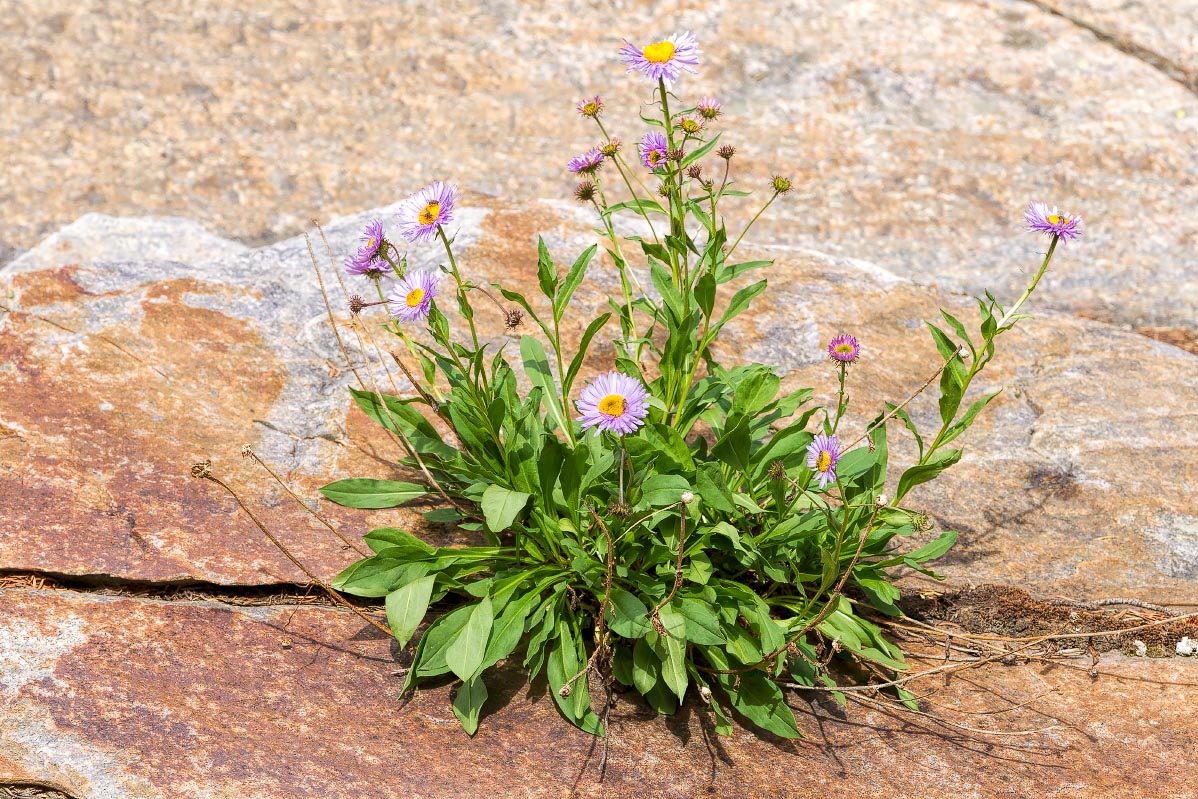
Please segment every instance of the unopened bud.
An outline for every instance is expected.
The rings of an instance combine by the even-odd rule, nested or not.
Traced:
[[[695,497],[694,493],[690,491],[686,491],[681,494],[680,499],[681,503],[685,505],[689,505],[694,501]]]
[[[876,503],[878,507],[885,507],[888,503],[887,498],[883,495],[879,495],[876,499]]]
[[[711,704],[711,690],[706,686],[700,686],[699,691],[699,695],[702,701],[706,704]]]
[[[568,698],[572,693],[572,689],[570,685],[563,685],[558,692],[560,697],[564,698]]]

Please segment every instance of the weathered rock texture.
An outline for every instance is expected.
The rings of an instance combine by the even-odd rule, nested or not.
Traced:
[[[480,797],[694,797],[703,795],[798,799],[834,795],[979,799],[998,796],[1115,797],[1130,799],[1185,796],[1192,786],[1192,750],[1198,743],[1198,659],[1103,659],[1097,683],[1076,667],[1012,666],[962,674],[945,686],[937,675],[924,682],[946,723],[856,701],[843,714],[826,697],[792,697],[806,739],[791,743],[738,730],[730,739],[715,738],[706,707],[688,704],[675,719],[650,718],[636,702],[620,698],[612,715],[605,779],[598,783],[603,744],[561,722],[542,686],[529,687],[513,669],[491,682],[493,701],[475,739],[462,735],[449,707],[451,686],[431,687],[404,704],[395,699],[403,678],[388,641],[354,617],[325,608],[237,608],[214,603],[172,603],[12,589],[0,591],[0,693],[6,712],[0,716],[0,767],[7,757],[41,781],[75,795],[108,799],[267,797],[474,799]]]
[[[726,101],[725,127],[742,152],[736,176],[759,186],[773,170],[793,176],[798,189],[764,232],[769,240],[866,258],[896,272],[953,287],[1012,289],[1031,247],[1015,241],[1019,209],[1034,198],[1061,204],[1086,217],[1091,244],[1086,267],[1045,290],[1054,305],[1135,326],[1194,329],[1198,303],[1196,259],[1198,182],[1198,97],[1148,61],[1045,9],[1052,7],[1194,69],[1198,19],[1193,0],[1115,4],[1107,1],[811,0],[757,4],[752,11],[730,0],[613,7],[596,3],[443,2],[433,11],[381,4],[262,2],[119,4],[21,1],[0,19],[0,149],[7,155],[0,176],[0,247],[21,251],[88,210],[124,215],[176,214],[197,220],[223,235],[259,245],[297,234],[314,214],[324,219],[404,196],[431,179],[451,179],[512,206],[532,197],[569,196],[565,159],[595,143],[597,133],[572,111],[575,100],[598,92],[610,101],[609,129],[631,142],[642,132],[632,111],[650,87],[625,75],[615,56],[622,35],[643,41],[674,29],[695,29],[704,50],[702,74],[677,85],[682,98],[714,93]]]
[[[40,247],[3,272],[15,299],[0,333],[6,390],[0,399],[4,472],[0,474],[0,568],[129,579],[261,583],[305,579],[217,486],[189,480],[189,465],[210,456],[215,473],[240,490],[253,509],[318,572],[329,577],[354,556],[239,451],[247,443],[309,500],[319,485],[343,476],[392,477],[396,446],[349,404],[344,387],[355,380],[333,336],[304,241],[292,238],[275,246],[200,263],[144,261],[43,268]],[[940,525],[961,530],[962,546],[944,564],[956,580],[1011,582],[1088,597],[1116,594],[1198,600],[1198,464],[1183,443],[1198,436],[1189,398],[1198,394],[1198,356],[1092,321],[1049,312],[1017,329],[980,387],[1009,387],[961,440],[967,457],[941,481],[912,495]],[[851,371],[852,423],[860,428],[886,400],[900,402],[935,370],[940,360],[920,324],[944,305],[968,320],[974,313],[967,298],[922,287],[869,264],[795,248],[773,247],[758,252],[778,260],[765,274],[773,289],[730,330],[721,345],[732,361],[756,360],[791,370],[790,385],[813,385],[828,402],[836,385],[822,348],[834,333],[852,329],[864,342],[864,357]],[[466,277],[535,294],[535,237],[542,232],[559,260],[568,261],[595,239],[581,207],[549,202],[509,210],[491,202],[462,211],[458,246]],[[567,325],[576,336],[618,286],[611,266],[598,263],[580,289]],[[421,523],[413,511],[358,513],[320,503],[351,541],[373,526]],[[110,223],[95,216],[72,227],[79,245],[101,254]],[[1047,283],[1084,271],[1088,244],[1064,247]],[[329,239],[338,256],[349,251],[364,216],[332,224]],[[910,410],[925,431],[935,429],[935,391],[913,401]],[[612,345],[602,336],[589,361],[594,369],[609,368]],[[904,430],[894,424],[896,470],[912,455]],[[481,309],[496,345],[504,341],[498,312]],[[378,367],[360,371],[368,385],[394,391]],[[347,322],[342,289],[325,268],[338,316]],[[146,221],[141,234],[152,241],[174,228]],[[354,331],[342,326],[355,365],[363,362]],[[414,264],[436,259],[432,246],[413,249]],[[444,528],[421,526],[433,538],[453,535]]]

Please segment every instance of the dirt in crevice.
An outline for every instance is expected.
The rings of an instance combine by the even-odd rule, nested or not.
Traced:
[[[0,572],[0,590],[7,588],[68,591],[103,596],[126,597],[181,602],[213,601],[236,606],[317,606],[344,607],[334,600],[318,585],[290,583],[262,585],[224,585],[199,581],[160,582],[131,580],[101,575],[87,575],[83,576],[22,571]],[[345,599],[357,606],[368,607],[382,604],[382,599],[369,599],[343,594]]]
[[[0,782],[0,799],[78,799],[73,795],[43,784],[22,782],[8,783]]]
[[[1168,656],[1176,654],[1177,643],[1185,636],[1198,641],[1198,618],[1183,618],[1166,622],[1169,614],[1131,604],[1110,604],[1091,607],[1096,604],[1078,601],[1037,599],[1020,588],[990,584],[930,596],[913,596],[900,603],[907,615],[930,623],[947,622],[973,634],[1028,638],[1061,634],[1106,633],[1137,627],[1160,621],[1158,625],[1125,633],[1101,635],[1058,641],[1058,644],[1084,648],[1092,647],[1099,652],[1116,651],[1137,655],[1136,641],[1142,642],[1149,656]],[[1184,616],[1198,608],[1181,608],[1177,616]]]

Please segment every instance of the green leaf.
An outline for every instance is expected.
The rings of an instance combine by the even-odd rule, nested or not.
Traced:
[[[905,558],[917,562],[922,562],[938,558],[948,552],[957,541],[958,535],[957,531],[946,531],[933,541],[907,554]]]
[[[675,599],[673,604],[677,611],[686,621],[685,632],[687,640],[700,645],[723,645],[727,640],[722,633],[719,618],[710,608],[707,604],[700,600],[692,598]]]
[[[642,502],[652,507],[662,507],[679,502],[683,492],[691,491],[691,485],[685,478],[678,475],[672,475],[654,474],[647,478],[642,485]]]
[[[573,294],[584,277],[587,266],[593,258],[597,250],[597,245],[592,244],[577,259],[558,288],[557,293],[553,300],[554,319],[560,320],[564,313]]]
[[[649,212],[657,213],[663,215],[667,215],[666,211],[660,204],[653,200],[647,199],[638,199],[618,203],[609,207],[608,212],[613,213],[622,210],[634,210],[643,215]],[[660,120],[657,124],[660,126]]]
[[[771,371],[762,368],[753,370],[748,376],[737,385],[734,394],[731,414],[739,413],[752,417],[775,400],[780,383],[780,379]]]
[[[740,275],[746,272],[770,266],[775,262],[772,260],[757,260],[753,261],[743,262],[726,266],[720,271],[717,282],[722,284],[730,281]]]
[[[399,559],[404,558],[415,558],[430,555],[435,552],[434,548],[416,536],[406,531],[395,528],[378,528],[367,533],[363,540],[376,553],[387,552],[387,557]]]
[[[492,532],[496,533],[509,529],[526,505],[532,494],[510,490],[497,484],[492,484],[484,491],[480,504],[488,529]]]
[[[494,624],[484,652],[482,670],[489,668],[502,659],[507,657],[515,650],[524,634],[524,625],[530,613],[540,600],[540,591],[534,591],[526,594],[517,600],[510,601]]]
[[[473,606],[469,618],[453,642],[445,651],[446,664],[454,674],[464,681],[472,679],[481,671],[487,642],[494,623],[491,598],[487,596]]]
[[[703,502],[715,509],[735,514],[737,507],[733,501],[732,495],[726,484],[720,466],[715,463],[709,462],[701,465],[696,474],[696,485],[698,493]]]
[[[679,166],[683,170],[691,164],[711,151],[719,140],[722,134],[718,133],[706,143],[685,156]]]
[[[552,258],[542,237],[538,236],[538,282],[543,294],[552,301],[557,290],[558,280],[556,270]]]
[[[587,674],[583,674],[574,679],[586,666],[585,648],[578,639],[567,620],[563,618],[558,620],[558,639],[550,652],[547,663],[547,675],[554,700],[562,714],[576,726],[585,731],[597,735],[603,735],[602,723],[591,709]],[[572,679],[566,696],[562,696],[562,688]]]
[[[927,463],[910,467],[901,475],[897,489],[894,502],[898,503],[914,486],[930,481],[946,469],[960,460],[962,452],[959,448],[940,452],[933,456]]]
[[[658,617],[667,633],[667,637],[680,641],[686,640],[686,618],[671,603],[660,608],[658,612]]]
[[[947,444],[956,438],[970,426],[980,411],[1002,392],[1002,388],[984,396],[974,402],[963,416],[945,431],[940,443]]]
[[[706,318],[710,318],[713,312],[714,306],[716,287],[716,282],[714,276],[709,272],[705,272],[696,283],[694,291],[694,295],[697,303]]]
[[[731,679],[721,681],[733,707],[746,718],[759,727],[784,738],[801,738],[793,712],[786,703],[780,688],[761,671],[750,671],[741,675],[739,687],[733,688]]]
[[[611,592],[611,605],[607,611],[607,623],[610,629],[617,635],[630,639],[642,637],[650,627],[647,617],[648,608],[638,597],[626,590],[614,585]]]
[[[542,399],[560,428],[566,430],[568,424],[561,406],[559,389],[551,370],[545,348],[539,340],[529,335],[523,335],[520,340],[520,351],[524,370],[533,386],[539,387],[543,390]]]
[[[607,312],[594,320],[588,325],[581,338],[575,355],[571,360],[563,386],[567,394],[583,365],[585,357],[592,339],[603,327],[611,317],[611,313]]]
[[[633,684],[637,691],[643,695],[648,694],[657,683],[661,662],[644,637],[636,639],[633,650]]]
[[[401,647],[406,646],[427,612],[436,577],[429,575],[412,581],[387,595],[385,602],[386,613],[389,625]]]
[[[321,493],[328,499],[343,506],[362,509],[379,509],[396,507],[426,494],[424,487],[413,483],[363,478],[349,478],[330,483],[320,488]]]
[[[684,697],[688,684],[688,676],[686,668],[686,642],[670,636],[665,639],[666,656],[662,664],[662,677],[667,687],[671,689],[681,702]]]
[[[357,596],[374,597],[384,596],[413,580],[423,576],[429,572],[431,564],[376,556],[356,562],[336,576],[330,584],[334,589]]]
[[[472,679],[464,682],[457,690],[452,703],[453,711],[467,734],[473,736],[477,731],[481,709],[488,697],[488,692],[485,684],[481,676],[477,676]]]

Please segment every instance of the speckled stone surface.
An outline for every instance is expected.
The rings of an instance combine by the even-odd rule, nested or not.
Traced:
[[[60,236],[0,272],[0,284],[15,310],[0,319],[0,433],[0,568],[159,581],[192,579],[239,585],[305,579],[216,486],[189,479],[189,464],[210,456],[216,473],[237,487],[260,516],[319,573],[330,577],[353,556],[239,451],[248,443],[310,501],[319,485],[346,476],[403,477],[390,466],[399,448],[352,406],[344,388],[355,380],[334,340],[303,238],[200,263],[103,260],[75,266],[44,266]],[[1198,602],[1198,463],[1184,443],[1198,437],[1192,398],[1198,394],[1198,355],[1108,325],[1051,311],[1036,299],[1027,308],[1038,315],[1011,334],[976,389],[1007,388],[959,441],[967,454],[941,481],[917,489],[909,499],[945,528],[961,531],[960,545],[937,567],[957,583],[991,581],[1084,597],[1125,596]],[[941,362],[921,324],[943,305],[972,325],[976,309],[967,297],[922,286],[871,263],[775,244],[744,255],[777,259],[762,275],[772,287],[723,333],[718,347],[730,364],[755,360],[788,371],[787,386],[814,386],[822,402],[834,401],[835,380],[823,350],[832,334],[851,330],[863,341],[863,357],[851,370],[849,430],[860,430],[886,401],[899,402],[925,381]],[[455,222],[459,262],[467,278],[536,294],[535,238],[542,234],[558,261],[568,263],[595,239],[592,218],[577,204],[546,200],[513,208],[474,195]],[[119,255],[140,235],[152,242],[181,225],[94,217],[70,228],[75,245],[102,256],[109,240]],[[619,288],[606,256],[592,265],[564,321],[565,336],[576,338]],[[425,525],[413,510],[353,512],[321,502],[345,536],[354,541],[372,527],[399,524],[441,541],[454,534],[442,525]],[[1092,244],[1065,247],[1043,282],[1047,288],[1086,272]],[[354,365],[366,363],[331,269],[324,272]],[[327,232],[337,255],[349,253],[366,214],[333,222]],[[934,392],[908,406],[925,433],[939,425]],[[897,422],[891,424],[894,470],[914,460],[910,438]],[[483,305],[480,326],[494,346],[508,341],[497,309]],[[610,369],[612,333],[604,332],[589,353],[588,372]],[[404,394],[402,375],[393,390],[385,374],[363,370],[366,385]],[[411,248],[412,265],[433,265],[440,250],[430,245]],[[382,315],[376,307],[362,316],[372,326]],[[350,292],[369,287],[358,277]]]
[[[726,124],[742,153],[738,176],[757,185],[775,171],[792,175],[797,189],[763,230],[764,239],[865,258],[897,273],[954,288],[1009,290],[1019,281],[1028,247],[1015,241],[1020,208],[1036,197],[1067,206],[1087,219],[1088,269],[1054,285],[1045,296],[1059,307],[1127,325],[1193,329],[1197,312],[1198,98],[1155,68],[1039,6],[1017,0],[799,0],[761,4],[752,12],[735,2],[598,3],[442,2],[432,11],[383,3],[232,2],[135,4],[10,0],[0,18],[0,148],[6,155],[0,178],[0,247],[13,256],[90,210],[119,215],[183,215],[228,238],[261,245],[298,233],[312,216],[324,219],[401,199],[433,178],[453,180],[512,206],[539,197],[569,196],[565,159],[595,142],[597,133],[572,111],[575,100],[599,92],[623,111],[609,119],[612,131],[630,141],[641,133],[630,104],[648,95],[648,85],[625,76],[615,56],[622,34],[639,40],[673,28],[696,30],[705,52],[702,74],[679,83],[682,96],[713,93],[726,99]],[[1083,0],[1064,4],[1162,50],[1191,53],[1198,23],[1191,0],[1120,4]]]
[[[403,670],[386,638],[348,613],[313,607],[234,607],[214,602],[170,602],[10,589],[0,593],[0,784],[11,778],[6,765],[73,796],[100,799],[485,799],[744,797],[748,799],[812,799],[826,797],[961,799],[1048,796],[1064,799],[1173,799],[1186,796],[1192,784],[1192,751],[1198,744],[1198,659],[1102,657],[1096,682],[1086,675],[1089,659],[1066,666],[1012,665],[968,671],[945,683],[938,674],[915,685],[936,704],[926,718],[884,705],[851,703],[845,712],[824,697],[790,695],[804,740],[786,741],[738,728],[727,739],[714,736],[709,709],[690,701],[675,717],[652,717],[635,700],[620,696],[613,711],[605,777],[599,781],[602,744],[562,721],[540,681],[530,686],[513,667],[488,676],[490,697],[476,737],[462,734],[449,707],[452,684],[431,685],[404,703],[397,699]]]

